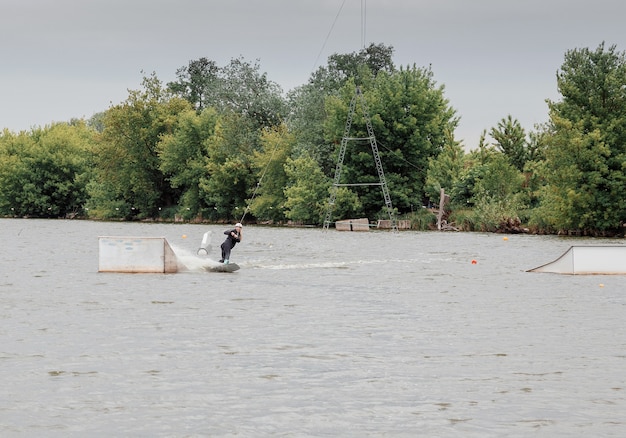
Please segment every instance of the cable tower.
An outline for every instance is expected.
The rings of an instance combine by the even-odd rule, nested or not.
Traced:
[[[338,187],[347,186],[370,186],[377,185],[381,187],[386,208],[391,224],[391,229],[397,232],[397,223],[394,212],[377,144],[368,110],[367,104],[359,86],[357,86],[355,94],[351,100],[344,132],[341,143],[332,187],[323,228],[326,231],[331,223],[336,197]],[[357,183],[343,184],[340,182],[341,178],[341,172],[345,156],[348,143],[352,141],[363,141],[365,140],[369,141],[373,155],[379,179],[379,183]],[[349,136],[352,123],[357,103],[360,103],[367,129],[368,136],[363,138]]]

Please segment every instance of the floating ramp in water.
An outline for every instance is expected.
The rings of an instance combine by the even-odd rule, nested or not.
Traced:
[[[185,268],[179,264],[175,254],[165,238],[161,237],[99,237],[99,272],[149,273],[174,273]]]
[[[564,254],[554,261],[530,270],[527,272],[544,272],[564,274],[626,274],[626,246],[610,245],[601,245],[597,246],[571,246]]]

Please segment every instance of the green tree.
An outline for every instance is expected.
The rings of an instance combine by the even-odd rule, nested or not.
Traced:
[[[326,141],[324,135],[324,124],[328,115],[325,105],[328,96],[338,96],[342,87],[350,80],[355,81],[357,77],[370,78],[383,71],[390,73],[395,70],[392,60],[393,47],[382,44],[373,44],[357,52],[346,54],[334,54],[329,57],[325,66],[321,66],[312,73],[307,83],[288,92],[289,117],[287,122],[289,127],[296,137],[296,144],[294,148],[295,157],[305,154],[315,159],[325,174],[330,174],[335,167],[336,161],[333,154],[336,147],[334,141]]]
[[[43,128],[37,128],[28,133],[24,132],[15,135],[5,130],[0,137],[0,208],[0,212],[5,215],[40,217],[67,217],[82,214],[86,198],[86,186],[92,164],[90,160],[91,154],[90,150],[94,133],[81,121],[76,121],[71,126],[65,123],[59,123]]]
[[[324,89],[327,91],[336,91],[343,87],[350,80],[360,85],[362,80],[376,76],[381,72],[391,73],[396,70],[392,61],[393,51],[393,47],[382,44],[372,44],[366,48],[359,50],[361,51],[344,54],[336,53],[328,57],[327,66],[323,66],[313,73],[310,79],[309,83],[315,86],[319,89]]]
[[[521,221],[520,216],[526,209],[522,192],[524,181],[524,175],[512,164],[506,155],[491,148],[484,150],[473,151],[465,160],[466,167],[458,179],[451,196],[453,211],[450,218],[464,229],[495,232],[500,229],[505,229],[511,225],[519,225]],[[471,212],[467,214],[467,207],[471,207]],[[467,223],[461,224],[464,219]]]
[[[299,222],[318,225],[322,223],[326,209],[329,192],[330,183],[315,160],[311,157],[304,155],[294,159],[290,158],[286,160],[285,167],[286,175],[288,179],[288,183],[284,191],[286,198],[285,206],[286,210],[285,213],[286,217],[294,221]],[[339,192],[337,197],[339,200]]]
[[[208,107],[215,107],[220,114],[227,112],[233,112],[251,119],[256,123],[257,128],[276,126],[282,122],[287,112],[287,106],[279,85],[269,80],[266,73],[262,73],[258,61],[253,63],[246,61],[243,57],[233,58],[225,67],[218,67],[216,63],[206,58],[190,61],[188,66],[181,67],[177,72],[177,81],[168,83],[167,87],[173,94],[189,101],[199,112]]]
[[[553,231],[562,232],[572,231],[593,234],[598,230],[604,231],[618,228],[620,221],[619,216],[610,222],[606,221],[614,209],[623,209],[624,200],[616,195],[617,190],[612,191],[606,177],[610,172],[606,162],[611,153],[610,149],[602,140],[603,134],[598,130],[588,133],[583,132],[582,121],[576,124],[566,119],[560,119],[553,115],[552,120],[556,131],[549,141],[544,164],[540,169],[546,183],[540,191],[541,198],[540,205],[536,211],[535,224],[540,224]],[[613,184],[622,181],[622,190],[626,185],[622,177],[617,177]],[[606,210],[597,211],[601,204],[607,204]],[[625,165],[620,172],[626,170]],[[614,198],[614,204],[609,201]]]
[[[176,129],[163,135],[156,147],[160,162],[159,167],[172,187],[180,192],[178,207],[178,213],[187,219],[201,215],[210,215],[214,212],[209,211],[201,195],[200,182],[206,175],[207,171],[206,167],[208,156],[207,141],[215,132],[218,116],[214,108],[207,108],[199,114],[192,110],[180,113]]]
[[[536,210],[535,223],[560,232],[579,232],[591,234],[610,234],[621,231],[626,215],[626,199],[623,192],[626,187],[626,65],[624,52],[617,52],[615,45],[606,49],[603,42],[595,51],[587,49],[577,49],[566,52],[564,61],[557,75],[557,85],[563,99],[556,102],[549,101],[551,130],[545,141],[545,163],[540,169],[545,185],[542,190],[540,207]]]
[[[505,155],[501,153],[494,153],[490,161],[483,166],[483,171],[481,176],[476,183],[474,189],[474,198],[484,198],[497,201],[510,203],[514,196],[521,191],[523,180],[523,175],[516,167],[512,165]]]
[[[160,167],[157,145],[164,134],[172,133],[178,121],[178,115],[190,110],[190,104],[183,99],[171,97],[155,74],[143,78],[143,90],[131,90],[126,101],[107,110],[103,118],[104,129],[95,153],[96,167],[96,178],[89,184],[90,202],[90,215],[97,217],[110,217],[141,218],[158,216],[159,208],[178,204],[180,192],[172,187]]]
[[[190,61],[188,65],[182,67],[177,70],[176,75],[179,81],[173,82],[169,82],[167,86],[174,94],[189,101],[199,113],[208,106],[215,106],[218,99],[218,94],[221,87],[221,79],[219,73],[220,69],[215,62],[204,57],[199,59]]]
[[[440,190],[443,188],[447,194],[450,194],[455,186],[463,170],[465,153],[460,143],[451,138],[445,143],[441,153],[435,157],[430,157],[428,167],[425,183],[425,192],[427,197],[437,205],[440,195]]]
[[[526,134],[520,123],[516,118],[515,120],[509,115],[498,123],[497,127],[492,128],[490,132],[491,137],[496,141],[496,148],[509,158],[511,162],[518,170],[522,171],[526,162],[529,158],[528,149],[526,139]]]
[[[257,128],[276,126],[282,123],[287,111],[286,103],[282,96],[282,90],[279,85],[268,79],[267,74],[260,72],[260,66],[257,61],[253,64],[240,57],[231,60],[229,64],[222,68],[222,87],[220,91],[220,101],[217,109],[231,111],[244,116],[255,122]]]
[[[479,144],[477,149],[472,151],[464,157],[463,167],[456,179],[450,193],[452,208],[459,209],[470,208],[474,206],[475,196],[477,192],[476,185],[482,178],[488,165],[498,153],[493,146],[489,145],[486,140],[486,131],[483,131],[479,140]]]
[[[290,131],[294,134],[296,142],[293,149],[294,158],[305,154],[316,160],[318,164],[327,175],[335,166],[333,159],[334,144],[326,142],[324,138],[324,122],[327,116],[325,105],[325,100],[330,91],[319,88],[309,83],[295,89],[288,94],[290,111],[287,123]]]
[[[200,181],[200,195],[208,207],[213,210],[211,218],[216,219],[240,220],[246,210],[246,199],[251,195],[256,183],[252,162],[255,151],[260,150],[258,130],[254,121],[239,114],[231,112],[221,115],[217,122],[214,134],[206,141],[207,153],[206,175]]]
[[[286,160],[290,157],[295,140],[293,135],[289,133],[285,124],[269,130],[262,131],[260,140],[261,150],[253,151],[254,157],[253,167],[258,178],[257,188],[249,205],[250,210],[256,218],[263,220],[281,221],[285,220],[284,207],[286,199],[284,192],[287,182],[287,175],[285,171]]]
[[[459,122],[444,96],[443,87],[436,85],[431,69],[400,68],[392,73],[381,72],[369,82],[365,81],[363,89],[387,182],[394,206],[400,211],[410,211],[411,206],[424,204],[424,186],[429,159],[438,155],[452,138],[450,134]],[[356,143],[348,145],[342,171],[343,183],[374,183],[379,181],[369,142]],[[354,84],[348,83],[342,91],[341,97],[328,97],[327,102],[328,118],[325,125],[327,141],[338,144],[344,134],[350,101],[355,92]],[[368,217],[377,217],[383,203],[380,187],[371,186],[359,186],[351,189],[359,198],[363,206],[362,214]],[[350,132],[350,137],[367,138],[368,134],[361,107],[357,105]]]

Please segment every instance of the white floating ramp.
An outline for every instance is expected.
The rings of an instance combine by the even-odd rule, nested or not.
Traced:
[[[174,273],[184,266],[179,265],[176,255],[164,237],[117,237],[108,236],[99,238],[99,272],[147,273]]]
[[[527,272],[544,272],[564,274],[626,274],[626,246],[610,245],[601,245],[597,246],[571,246],[564,254],[554,261],[530,270]]]

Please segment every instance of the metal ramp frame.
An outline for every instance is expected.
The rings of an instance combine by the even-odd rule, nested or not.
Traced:
[[[368,109],[367,104],[359,86],[357,86],[355,94],[351,100],[344,132],[342,139],[336,167],[334,179],[330,194],[329,201],[323,228],[324,230],[328,229],[332,220],[332,215],[336,199],[337,189],[342,186],[370,186],[377,185],[381,187],[386,208],[391,224],[391,230],[398,231],[397,224],[381,160]],[[342,184],[340,183],[342,167],[346,152],[348,142],[353,141],[363,141],[365,140],[369,141],[373,155],[379,179],[379,183],[360,183]],[[368,133],[368,137],[360,138],[349,136],[353,118],[358,100],[361,105]]]

